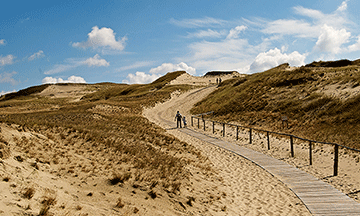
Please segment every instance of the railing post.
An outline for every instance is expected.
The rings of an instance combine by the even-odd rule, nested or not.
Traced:
[[[294,153],[293,140],[293,136],[290,136],[290,145],[291,153],[291,157],[294,157]]]
[[[214,135],[215,131],[215,127],[214,129],[215,122],[213,120],[212,124],[213,122],[212,126],[213,132]]]
[[[335,144],[334,147],[334,176],[337,176],[338,174],[338,153],[339,145]]]
[[[225,123],[223,123],[223,137],[225,137]]]
[[[238,140],[238,125],[236,128],[236,140]]]
[[[267,138],[268,150],[270,150],[270,142],[269,131],[267,131]]]
[[[198,118],[198,128],[201,128],[199,126],[199,122],[200,118]]]
[[[252,144],[252,130],[250,127],[249,134],[249,143]]]
[[[204,132],[205,130],[205,120],[203,120]]]
[[[312,143],[313,142],[309,141],[309,165],[312,165]]]
[[[193,116],[191,116],[191,125],[193,128]]]

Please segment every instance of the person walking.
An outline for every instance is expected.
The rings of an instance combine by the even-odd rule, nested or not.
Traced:
[[[177,111],[177,113],[175,117],[175,119],[177,122],[177,128],[180,128],[178,127],[182,128],[181,124],[182,118],[182,117],[179,111]]]
[[[187,124],[185,116],[183,116],[183,120],[182,118],[184,127],[185,129],[187,126]]]

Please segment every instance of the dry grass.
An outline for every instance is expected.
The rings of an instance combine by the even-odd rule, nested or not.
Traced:
[[[81,156],[88,152],[92,152],[90,156],[95,162],[99,158],[106,158],[107,162],[102,168],[115,174],[107,180],[113,185],[120,183],[127,183],[130,179],[132,183],[150,189],[152,182],[158,182],[157,187],[176,193],[180,191],[181,181],[187,179],[189,175],[184,167],[189,161],[183,159],[184,155],[195,158],[200,154],[197,150],[169,135],[162,129],[150,122],[142,116],[142,108],[169,99],[172,92],[176,90],[186,91],[193,87],[185,85],[169,86],[165,85],[185,72],[173,72],[147,85],[121,85],[106,83],[93,85],[97,91],[84,96],[79,102],[70,102],[65,98],[60,99],[48,97],[35,96],[31,93],[20,97],[17,93],[13,97],[3,99],[0,103],[0,107],[5,107],[7,115],[0,115],[0,122],[19,125],[18,130],[32,130],[42,134],[55,143],[38,146],[35,141],[27,138],[15,139],[16,146],[22,150],[28,157],[37,160],[32,165],[35,169],[39,168],[37,163],[55,165],[59,167],[59,175],[71,175],[76,177],[82,172],[86,173],[96,168],[91,164],[78,168],[77,164],[71,164],[71,156],[66,152],[55,152],[58,146]],[[35,87],[31,92],[40,92],[44,87]],[[39,148],[44,149],[52,154],[42,154]],[[61,107],[60,109],[52,109],[55,105]],[[100,106],[104,109],[93,109]],[[92,84],[86,87],[92,88]],[[181,151],[184,154],[176,154]],[[116,114],[113,110],[117,110]]]
[[[125,205],[122,203],[122,199],[119,197],[115,206],[115,207],[119,208],[123,208]]]
[[[291,71],[286,69],[288,65],[284,64],[264,72],[250,75],[240,78],[224,81],[219,88],[205,99],[197,104],[192,110],[192,113],[202,113],[215,110],[214,117],[219,120],[228,122],[233,121],[237,121],[244,125],[288,133],[320,141],[334,142],[356,148],[360,149],[358,132],[360,129],[360,111],[358,108],[360,104],[360,94],[355,94],[352,96],[332,96],[322,91],[330,85],[338,85],[341,89],[346,87],[350,90],[360,84],[360,67],[357,65],[352,65],[334,68],[330,67],[325,68],[319,67],[301,67]],[[289,128],[285,129],[282,127],[281,116],[289,116]]]
[[[22,193],[23,197],[27,199],[31,199],[34,195],[35,193],[35,189],[32,187],[28,187],[30,188],[25,188]]]
[[[132,176],[131,172],[128,172],[124,174],[116,174],[114,173],[112,178],[109,179],[109,181],[111,185],[115,185],[119,183],[123,183],[131,178],[131,174]]]

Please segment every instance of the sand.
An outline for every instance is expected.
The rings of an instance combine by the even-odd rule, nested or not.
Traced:
[[[144,116],[159,125],[167,129],[169,133],[201,150],[204,155],[208,157],[217,173],[223,179],[223,184],[217,186],[218,190],[222,191],[227,195],[222,199],[222,203],[226,208],[226,215],[311,215],[304,205],[288,187],[265,171],[256,165],[241,157],[180,132],[167,124],[163,119],[173,120],[177,109],[190,120],[189,110],[193,104],[213,91],[217,87],[209,87],[203,90],[193,90],[181,95],[174,95],[171,100],[144,111]]]
[[[333,177],[334,169],[334,148],[332,145],[312,144],[312,159],[313,161],[311,167],[309,164],[309,143],[294,138],[294,147],[295,157],[290,157],[290,141],[289,137],[277,136],[270,136],[270,150],[267,149],[267,139],[266,134],[255,130],[252,133],[252,144],[249,144],[249,130],[239,128],[238,141],[236,141],[236,127],[226,127],[226,136],[223,138],[222,127],[220,124],[215,124],[215,133],[212,132],[212,122],[206,121],[206,130],[204,133],[202,121],[199,130],[197,124],[197,120],[195,120],[193,129],[211,136],[236,143],[239,145],[258,151],[276,158],[307,172],[321,180],[330,184],[357,202],[360,202],[360,153],[342,148],[339,149],[339,162],[338,175]],[[348,85],[342,86],[335,85],[329,85],[317,91],[320,93],[344,99],[356,96],[360,90],[359,87],[352,88]],[[191,124],[190,114],[187,113],[189,124]],[[242,125],[241,123],[235,122],[228,122],[237,125]],[[211,119],[211,115],[204,118]]]
[[[110,186],[108,180],[112,173],[108,156],[117,157],[106,149],[94,149],[75,131],[51,130],[39,132],[29,128],[8,124],[0,124],[0,143],[3,154],[9,154],[0,161],[0,215],[38,215],[45,204],[55,198],[56,204],[52,205],[50,212],[54,215],[310,215],[309,211],[288,187],[265,171],[252,163],[241,157],[187,135],[167,124],[164,120],[170,120],[175,126],[174,117],[177,109],[188,118],[188,125],[192,124],[189,111],[194,104],[216,89],[214,77],[199,78],[184,74],[169,84],[188,84],[208,87],[203,90],[195,89],[183,94],[174,93],[171,100],[144,110],[144,117],[166,129],[168,133],[192,145],[201,151],[202,155],[209,159],[203,164],[189,164],[185,167],[191,174],[191,178],[182,188],[181,196],[170,197],[166,194],[159,192],[159,198],[153,199],[149,198],[148,192],[133,188],[128,184]],[[289,158],[289,140],[271,136],[272,150],[266,150],[264,134],[254,133],[253,145],[248,145],[248,131],[241,131],[238,144],[257,150],[294,165],[333,185],[357,201],[359,190],[359,156],[341,150],[339,176],[332,178],[332,148],[318,146],[314,146],[314,166],[308,166],[306,143],[295,143],[295,158]],[[76,102],[85,94],[94,90],[85,86],[77,87],[63,85],[45,89],[40,95],[57,98],[70,97]],[[108,112],[112,114],[125,111],[125,108],[106,105],[99,105],[91,109],[95,117],[101,117],[98,113]],[[227,137],[221,138],[221,127],[217,124],[215,136],[219,138],[234,141],[234,128],[226,129]],[[120,196],[124,205],[122,209],[115,207]],[[24,152],[21,145],[30,145],[29,152]],[[185,204],[190,197],[194,199],[192,206]],[[208,124],[205,133],[213,135]],[[223,81],[232,78],[232,75],[221,77]],[[63,139],[60,134],[66,134],[70,138]],[[20,112],[32,112],[26,108]],[[34,153],[37,157],[28,157]],[[1,112],[6,113],[6,107]],[[330,88],[325,90],[332,92]]]

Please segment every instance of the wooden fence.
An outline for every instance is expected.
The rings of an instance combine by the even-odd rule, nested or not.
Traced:
[[[352,148],[342,145],[336,143],[322,142],[308,139],[304,138],[298,137],[294,135],[282,133],[270,131],[243,126],[232,124],[215,121],[208,119],[204,119],[204,115],[212,114],[213,112],[204,113],[191,116],[191,125],[194,126],[194,119],[197,119],[197,125],[200,130],[200,119],[203,124],[204,131],[206,130],[205,121],[212,122],[212,132],[215,133],[215,124],[221,124],[223,129],[222,132],[222,136],[225,137],[226,133],[225,134],[226,126],[236,127],[236,132],[235,139],[238,140],[239,138],[239,128],[248,129],[249,131],[249,144],[252,144],[253,131],[256,131],[266,133],[267,141],[267,148],[269,151],[271,147],[270,144],[270,134],[278,135],[288,137],[290,138],[290,153],[292,158],[295,155],[294,150],[294,139],[298,139],[309,143],[309,165],[312,165],[312,161],[313,159],[312,154],[313,150],[312,145],[316,143],[321,144],[330,145],[334,145],[334,156],[333,173],[334,177],[338,175],[339,153],[339,147],[357,152],[360,152],[360,150]]]

